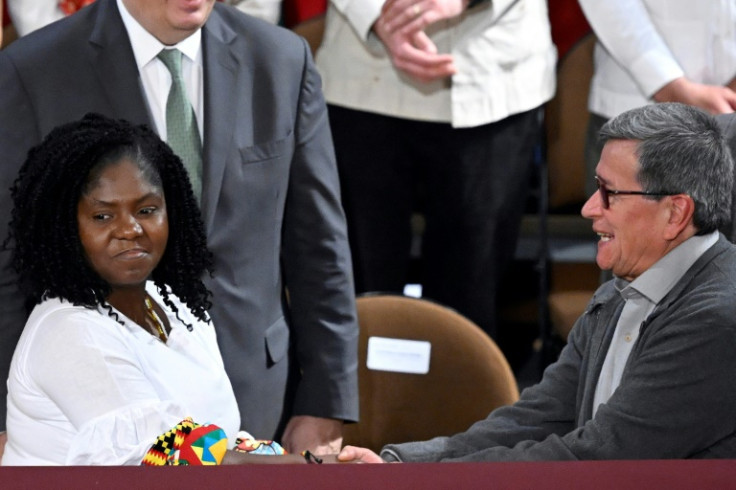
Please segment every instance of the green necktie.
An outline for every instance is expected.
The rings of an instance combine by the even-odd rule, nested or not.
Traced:
[[[184,83],[181,72],[182,53],[176,49],[163,49],[157,57],[165,64],[171,75],[172,82],[167,101],[166,110],[167,142],[175,153],[181,158],[188,172],[195,198],[200,202],[202,187],[202,164],[201,143],[195,113],[187,97]]]

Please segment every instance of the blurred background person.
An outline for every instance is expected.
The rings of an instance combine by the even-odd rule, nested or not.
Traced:
[[[597,140],[598,131],[607,120],[629,109],[656,102],[679,102],[701,108],[713,114],[730,113],[736,109],[736,34],[736,0],[713,0],[698,2],[687,0],[624,0],[613,2],[594,0],[579,0],[580,5],[597,38],[594,54],[594,71],[589,98],[590,119],[586,137],[586,190],[588,194],[595,191],[594,170],[600,157],[602,146]]]
[[[9,14],[18,36],[23,36],[61,18],[74,13],[83,7],[94,2],[94,0],[7,0]]]
[[[541,107],[554,93],[556,53],[550,38],[545,0],[507,0],[471,2],[455,0],[364,0],[359,2],[332,0],[329,4],[323,41],[315,57],[323,78],[347,217],[357,292],[376,291],[402,292],[409,279],[412,213],[419,208],[425,218],[419,279],[423,296],[455,308],[496,338],[496,299],[501,273],[514,254],[520,221],[526,203],[534,151],[540,141]]]
[[[274,24],[280,23],[282,15],[282,10],[281,8],[282,0],[220,0],[235,7],[245,13],[268,21]]]

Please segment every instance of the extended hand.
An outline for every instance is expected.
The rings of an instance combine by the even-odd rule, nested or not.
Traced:
[[[344,463],[384,463],[383,459],[371,450],[364,448],[352,446],[346,446],[337,456],[337,461]]]
[[[292,417],[287,424],[282,440],[282,445],[288,452],[298,454],[307,449],[315,455],[332,454],[339,452],[342,445],[342,430],[343,422],[339,420],[302,415]]]
[[[730,113],[736,111],[736,93],[731,88],[715,85],[710,85],[693,82],[683,77],[681,77],[667,84],[654,95],[654,99],[658,102],[679,102],[703,109],[713,114]]]
[[[468,4],[468,0],[387,0],[382,7],[380,18],[384,19],[387,29],[391,32],[398,30],[402,30],[417,32],[440,20],[458,16]]]

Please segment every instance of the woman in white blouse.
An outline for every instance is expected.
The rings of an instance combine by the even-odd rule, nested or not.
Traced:
[[[31,151],[12,190],[14,205],[12,216],[13,264],[21,279],[21,286],[34,306],[15,351],[8,381],[7,443],[2,465],[42,465],[139,464],[151,454],[153,442],[188,417],[198,424],[212,424],[226,438],[225,462],[260,462],[251,455],[229,454],[239,430],[239,412],[218,348],[215,331],[206,312],[210,294],[200,278],[212,267],[199,210],[181,162],[157,136],[146,128],[90,114],[82,120],[57,128]],[[307,462],[299,454],[278,457],[268,462]],[[178,456],[171,452],[152,464],[176,464]]]

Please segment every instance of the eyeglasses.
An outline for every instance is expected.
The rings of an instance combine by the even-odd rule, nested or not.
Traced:
[[[608,209],[610,204],[609,199],[609,195],[631,195],[654,196],[670,196],[680,194],[678,193],[651,192],[641,191],[634,191],[614,190],[606,188],[601,182],[597,175],[595,178],[597,188],[600,193],[603,208]]]

